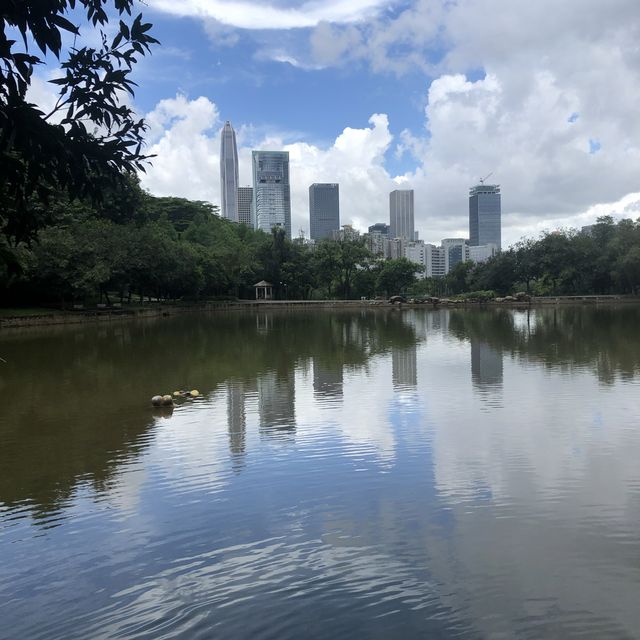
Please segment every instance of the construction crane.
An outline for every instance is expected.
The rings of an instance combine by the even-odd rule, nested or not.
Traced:
[[[486,180],[493,175],[493,172],[490,172],[488,175],[483,178],[479,179],[480,184],[483,185]]]

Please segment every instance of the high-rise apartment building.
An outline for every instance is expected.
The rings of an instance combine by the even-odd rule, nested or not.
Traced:
[[[238,201],[238,222],[255,228],[255,223],[253,209],[253,187],[239,187],[237,199]]]
[[[403,238],[407,240],[415,240],[414,221],[414,190],[395,190],[390,193],[390,232],[389,234],[391,238]]]
[[[389,225],[382,223],[377,223],[368,227],[368,232],[365,236],[365,242],[368,249],[376,256],[386,256],[386,251],[385,250],[389,234]]]
[[[462,238],[446,238],[441,241],[441,245],[444,251],[445,265],[445,273],[448,274],[454,266],[460,262],[464,262],[469,260],[469,240]]]
[[[499,251],[501,247],[501,194],[499,185],[492,185],[480,184],[469,189],[469,246],[476,246],[494,244]]]
[[[223,127],[221,138],[220,163],[221,189],[221,216],[238,223],[238,204],[237,200],[238,194],[238,159],[235,132],[228,120]]]
[[[396,259],[404,257],[405,246],[406,242],[404,238],[390,238],[385,239],[385,246],[384,257],[390,259]]]
[[[314,183],[309,188],[310,235],[311,239],[315,240],[319,240],[332,237],[332,232],[340,229],[339,200],[339,185],[335,183]]]
[[[289,153],[276,151],[252,151],[253,177],[253,197],[255,221],[255,227],[269,233],[273,227],[280,227],[285,229],[287,237],[291,239],[291,204],[289,174]]]
[[[446,276],[445,265],[445,252],[442,247],[438,247],[432,244],[425,244],[425,267],[426,265],[425,277],[431,278],[432,277],[436,278]]]
[[[424,241],[416,240],[406,242],[404,248],[404,257],[410,261],[422,266],[423,270],[415,272],[418,278],[422,278],[426,277],[426,250]]]

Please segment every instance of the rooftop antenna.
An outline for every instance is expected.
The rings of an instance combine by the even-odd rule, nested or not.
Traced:
[[[493,175],[493,172],[490,172],[488,175],[483,178],[479,179],[480,184],[483,185],[486,180]]]

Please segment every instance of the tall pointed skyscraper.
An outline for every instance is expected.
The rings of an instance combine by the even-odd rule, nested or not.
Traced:
[[[238,207],[238,187],[239,183],[238,170],[238,159],[235,132],[228,120],[222,130],[221,139],[220,164],[221,180],[221,216],[235,222],[239,222]]]

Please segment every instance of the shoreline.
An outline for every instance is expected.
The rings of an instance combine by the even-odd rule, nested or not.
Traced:
[[[385,300],[293,300],[209,302],[177,305],[158,303],[157,307],[95,309],[62,311],[47,311],[43,309],[43,314],[34,313],[32,307],[28,314],[0,316],[0,330],[18,327],[34,327],[118,321],[122,320],[169,317],[188,313],[271,309],[303,310],[308,309],[368,309],[463,308],[486,307],[519,308],[544,307],[554,305],[610,305],[640,303],[640,296],[606,295],[534,297],[529,301],[490,301],[482,302],[443,300],[438,303],[400,303],[392,304]]]

